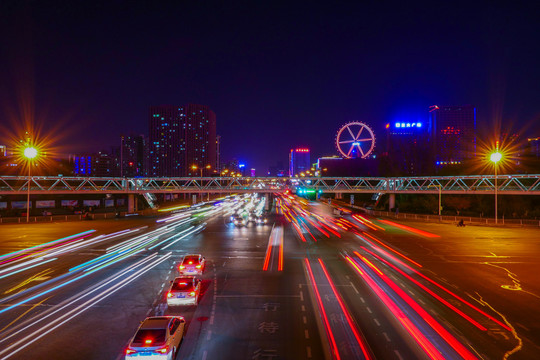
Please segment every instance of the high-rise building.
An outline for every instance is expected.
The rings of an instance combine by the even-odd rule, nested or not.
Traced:
[[[527,153],[535,157],[540,158],[540,137],[536,137],[538,138],[529,138],[527,139],[528,145],[528,149]]]
[[[456,106],[435,106],[430,106],[431,136],[432,150],[435,155],[436,166],[442,166],[460,164],[464,161],[473,158],[476,153],[476,108],[470,105]]]
[[[289,156],[289,176],[294,176],[299,175],[304,172],[310,170],[311,166],[310,157],[310,150],[306,148],[298,148],[294,149],[291,149]]]
[[[120,176],[127,177],[141,177],[146,175],[147,165],[147,154],[146,139],[144,135],[131,135],[127,136],[121,136],[120,159],[121,172]]]
[[[167,176],[171,177],[190,176],[200,176],[200,169],[203,169],[203,175],[210,175],[217,167],[216,130],[216,115],[208,106],[191,104],[181,106],[155,106],[150,108],[149,131],[149,176]]]
[[[386,125],[387,137],[387,152],[389,168],[389,175],[399,176],[408,175],[410,176],[427,174],[432,166],[432,159],[430,155],[429,137],[430,133],[430,124],[428,121],[424,122],[420,121],[394,122]]]
[[[100,177],[116,177],[120,175],[119,168],[118,158],[113,154],[105,152],[97,152],[97,153],[81,155],[75,155],[73,158],[73,174],[77,176]]]
[[[0,145],[0,156],[2,157],[6,157],[7,155],[7,146],[5,145]]]

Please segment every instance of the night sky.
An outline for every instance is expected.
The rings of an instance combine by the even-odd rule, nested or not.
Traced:
[[[70,1],[3,1],[0,5],[0,142],[27,118],[42,126],[42,133],[53,132],[63,153],[102,150],[119,144],[119,135],[132,132],[148,134],[148,110],[151,105],[196,103],[210,106],[217,116],[218,134],[222,136],[222,160],[235,157],[262,172],[278,161],[287,162],[288,149],[304,145],[312,149],[312,157],[335,154],[334,137],[340,126],[349,121],[360,120],[373,127],[378,138],[376,150],[382,150],[384,124],[396,120],[427,120],[428,106],[471,104],[477,107],[479,128],[507,130],[511,126],[525,137],[540,136],[540,9],[537,5],[514,1],[503,2],[459,3],[451,1],[422,3],[375,1],[338,2],[222,1],[127,2]]]

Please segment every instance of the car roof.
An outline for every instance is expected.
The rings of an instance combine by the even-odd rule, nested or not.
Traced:
[[[140,327],[140,329],[166,329],[172,317],[147,317],[143,322]]]
[[[174,280],[174,282],[185,281],[189,281],[194,279],[196,277],[194,276],[179,276],[181,277],[176,277]]]

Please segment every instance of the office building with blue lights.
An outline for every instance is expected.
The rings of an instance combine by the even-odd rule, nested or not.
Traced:
[[[291,149],[289,156],[289,176],[293,177],[297,175],[300,176],[303,172],[305,176],[305,172],[311,170],[310,154],[310,150],[306,148],[298,148],[294,149]]]
[[[398,175],[407,176],[424,175],[429,173],[432,166],[432,158],[430,154],[430,135],[431,125],[429,121],[419,121],[395,121],[386,125],[387,160],[387,164],[389,175]]]
[[[208,176],[217,169],[216,115],[208,106],[192,104],[178,106],[154,106],[150,108],[149,119],[149,140],[148,149],[149,164],[148,175],[157,177],[164,176],[170,177],[199,176],[203,168],[203,175]]]
[[[432,150],[436,156],[435,163],[438,167],[445,166],[459,165],[465,161],[473,158],[476,153],[476,109],[473,105],[451,106],[437,106],[435,105],[430,107],[430,119],[432,126],[431,130]]]

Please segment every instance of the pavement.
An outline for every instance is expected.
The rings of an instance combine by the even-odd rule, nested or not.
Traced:
[[[328,359],[333,356],[345,359],[427,359],[431,358],[532,359],[540,352],[540,282],[535,270],[540,268],[540,229],[468,226],[460,228],[453,225],[367,217],[359,221],[348,214],[338,219],[327,204],[297,200],[285,200],[273,210],[269,225],[234,227],[225,209],[210,213],[192,223],[183,223],[184,219],[157,223],[158,217],[147,217],[46,224],[17,224],[0,226],[0,256],[70,236],[94,230],[90,235],[59,247],[86,241],[91,245],[59,253],[53,245],[32,254],[33,259],[57,259],[0,279],[0,358],[69,359],[119,359],[141,320],[147,316],[179,314],[187,319],[187,329],[177,359]],[[186,253],[202,253],[209,264],[203,276],[203,292],[198,306],[166,307],[165,294],[169,283],[176,275],[176,266]],[[0,257],[0,272],[18,262],[3,263]],[[92,268],[101,257],[111,262]],[[108,260],[117,249],[119,261]],[[104,236],[132,230],[109,239]],[[77,270],[76,266],[88,263],[86,270]],[[204,230],[193,230],[204,221]]]

